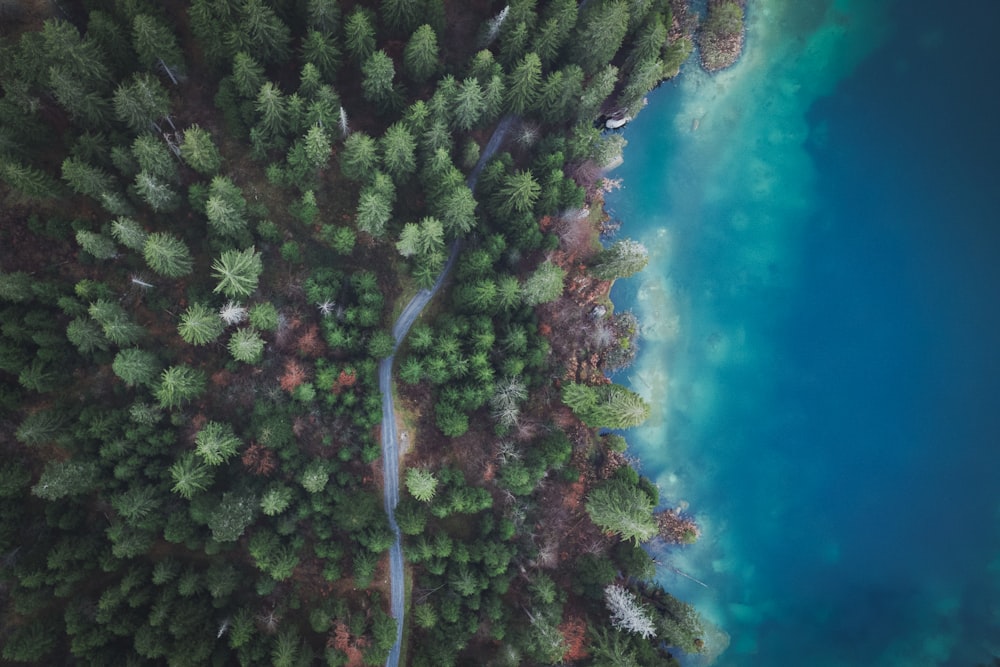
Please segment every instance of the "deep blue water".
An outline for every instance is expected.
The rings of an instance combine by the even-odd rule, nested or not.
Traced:
[[[615,286],[616,307],[634,309],[645,325],[641,356],[621,378],[654,402],[654,417],[629,435],[630,445],[668,504],[688,503],[704,530],[699,545],[662,554],[661,576],[668,588],[696,605],[719,629],[709,642],[719,666],[974,666],[1000,654],[1000,96],[995,28],[1000,24],[1000,3],[869,0],[750,0],[747,51],[738,67],[710,79],[690,65],[679,80],[653,93],[650,105],[626,131],[625,165],[611,175],[625,185],[608,196],[608,206],[624,223],[621,234],[643,241],[652,252],[648,270]],[[674,573],[673,567],[701,581],[707,588]]]

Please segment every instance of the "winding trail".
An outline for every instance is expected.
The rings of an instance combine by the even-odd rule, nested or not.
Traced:
[[[398,437],[392,392],[392,369],[396,351],[412,325],[424,308],[439,290],[458,256],[460,242],[456,240],[453,244],[446,264],[430,289],[421,289],[403,309],[392,328],[392,335],[394,340],[393,353],[379,363],[379,387],[382,397],[382,454],[384,469],[384,498],[385,510],[395,539],[389,553],[391,591],[390,596],[390,612],[397,622],[396,641],[386,661],[386,667],[398,667],[400,657],[405,609],[405,598],[401,536],[394,512],[399,500],[399,483],[400,479]],[[501,119],[467,180],[468,187],[474,191],[482,169],[499,147],[508,132],[519,118],[509,115]]]

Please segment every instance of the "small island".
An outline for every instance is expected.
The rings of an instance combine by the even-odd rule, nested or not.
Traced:
[[[679,508],[662,508],[657,487],[632,467],[619,431],[643,422],[651,408],[640,396],[606,377],[632,360],[639,323],[607,298],[613,282],[646,266],[646,248],[630,239],[603,240],[603,169],[621,154],[622,137],[601,132],[605,117],[638,114],[649,91],[678,72],[693,48],[691,17],[682,0],[458,2],[439,0],[192,0],[4,4],[0,33],[0,323],[0,601],[2,664],[312,665],[607,664],[677,665],[673,653],[701,651],[703,630],[695,610],[657,585],[648,544],[680,548],[698,537],[697,525]]]
[[[696,36],[701,66],[708,72],[716,72],[727,68],[736,63],[743,51],[745,31],[745,0],[709,0],[706,17],[699,27]]]

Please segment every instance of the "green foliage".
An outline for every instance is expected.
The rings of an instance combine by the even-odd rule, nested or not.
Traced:
[[[207,305],[200,303],[194,303],[186,309],[180,318],[180,322],[178,326],[178,333],[185,342],[195,345],[204,345],[214,341],[220,336],[224,329],[224,323],[217,313]]]
[[[272,331],[278,328],[280,315],[274,305],[269,302],[265,302],[256,304],[249,309],[249,321],[252,327],[259,330]]]
[[[282,484],[273,484],[263,495],[260,502],[263,513],[268,516],[275,516],[285,511],[291,503],[293,496],[292,489]]]
[[[384,113],[400,106],[402,101],[402,96],[394,83],[395,73],[395,67],[392,60],[383,49],[370,54],[362,66],[362,92],[365,99],[374,104],[380,113]]]
[[[416,170],[416,160],[415,156],[416,146],[416,141],[404,123],[395,123],[388,128],[380,141],[380,145],[383,158],[382,163],[386,171],[398,182]]]
[[[197,172],[204,175],[214,175],[222,165],[222,158],[212,139],[211,134],[194,123],[183,131],[183,141],[180,146],[181,156],[186,163]]]
[[[211,466],[218,466],[235,456],[242,442],[234,433],[232,426],[224,423],[208,421],[195,437],[195,451],[205,463]]]
[[[114,94],[114,107],[116,115],[129,129],[138,134],[151,128],[152,124],[168,113],[169,99],[167,93],[157,79],[147,73],[137,73],[127,82],[119,85]]]
[[[575,61],[589,74],[610,62],[622,44],[629,27],[629,15],[628,4],[623,0],[606,0],[605,2],[593,3],[582,15],[577,31],[572,40],[573,44],[572,54]]]
[[[167,233],[156,232],[148,235],[143,247],[143,255],[149,267],[159,275],[172,278],[177,278],[190,274],[193,268],[193,259],[186,245],[180,239]]]
[[[523,289],[523,299],[525,304],[533,306],[552,301],[560,297],[563,291],[563,284],[566,274],[564,269],[549,261],[544,261],[525,281]]]
[[[99,470],[96,461],[82,461],[68,460],[66,461],[52,461],[47,463],[38,481],[32,488],[32,493],[36,496],[45,500],[55,501],[70,496],[80,495],[89,492],[94,489],[98,481]]]
[[[616,242],[596,256],[590,265],[590,273],[601,280],[611,280],[628,277],[643,269],[648,262],[648,251],[642,244],[630,239],[623,239]]]
[[[541,61],[536,53],[527,53],[519,62],[508,77],[505,96],[505,101],[508,112],[519,115],[532,108],[538,95],[541,82],[542,70]]]
[[[530,170],[519,170],[506,177],[498,192],[497,198],[498,210],[501,215],[508,216],[515,214],[521,214],[531,212],[541,193],[541,187]]]
[[[623,429],[634,427],[647,419],[650,412],[650,405],[636,393],[620,385],[615,384],[592,386],[575,383],[564,383],[562,395],[563,401],[590,427]]]
[[[707,70],[714,71],[724,68],[732,64],[734,55],[729,47],[733,40],[737,39],[743,30],[744,13],[740,4],[734,0],[721,0],[709,3],[706,19],[699,28],[697,38],[702,63]]]
[[[375,31],[372,17],[367,10],[358,7],[349,15],[344,24],[344,33],[345,45],[353,60],[358,63],[366,62],[375,50]]]
[[[88,311],[90,315],[102,328],[105,337],[114,344],[121,346],[133,344],[143,335],[144,331],[141,326],[133,322],[126,312],[118,303],[104,299],[99,299],[90,305]]]
[[[636,486],[614,480],[610,480],[590,493],[585,508],[593,522],[602,529],[616,533],[624,539],[636,543],[649,540],[657,533],[657,527],[653,512],[653,505],[649,496]]]
[[[421,83],[427,80],[437,72],[440,66],[439,61],[439,52],[436,33],[429,25],[425,24],[417,28],[408,42],[403,55],[404,68],[408,76],[417,83]]]
[[[208,520],[208,526],[212,533],[212,538],[218,542],[231,542],[236,541],[253,521],[256,515],[257,500],[253,495],[227,492],[222,495],[222,500],[211,514]]]
[[[176,408],[200,395],[204,390],[206,383],[206,378],[204,372],[184,365],[176,365],[164,370],[161,375],[159,385],[154,392],[162,408]]]
[[[233,358],[238,361],[249,364],[255,364],[259,362],[262,356],[265,344],[259,333],[253,328],[241,328],[234,332],[230,338],[227,347]]]
[[[438,481],[434,474],[429,470],[417,468],[410,468],[407,472],[405,482],[407,489],[415,499],[424,502],[428,502],[432,500],[437,489]]]
[[[374,139],[362,132],[354,132],[347,137],[340,153],[340,164],[342,172],[347,178],[359,181],[369,178],[379,165],[377,145]]]
[[[120,244],[131,250],[142,252],[148,237],[148,234],[137,221],[126,217],[118,217],[111,223],[111,235]]]
[[[220,281],[213,292],[221,292],[230,298],[249,297],[257,288],[260,274],[264,270],[260,254],[252,247],[244,250],[226,250],[221,255],[212,265],[213,275]]]
[[[189,500],[199,493],[206,490],[211,485],[213,476],[212,469],[196,456],[194,452],[186,452],[170,466],[169,471],[174,483],[171,490]]]
[[[160,372],[160,365],[153,353],[137,348],[129,348],[118,351],[112,365],[113,372],[129,386],[136,386],[140,385],[151,386]]]

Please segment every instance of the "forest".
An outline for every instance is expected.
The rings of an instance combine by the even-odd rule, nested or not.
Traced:
[[[654,582],[653,548],[680,548],[698,536],[692,519],[660,503],[657,487],[631,467],[620,431],[644,421],[651,409],[640,396],[606,378],[633,357],[640,327],[632,313],[616,312],[607,295],[613,280],[640,271],[648,259],[641,243],[601,236],[612,226],[602,208],[603,168],[621,153],[622,135],[603,132],[605,118],[635,116],[649,91],[676,75],[694,48],[698,17],[678,0],[285,0],[23,0],[0,4],[0,664],[160,665],[383,665],[402,630],[402,665],[676,665],[674,653],[700,651],[704,629],[695,611]],[[379,362],[392,357],[403,493],[395,510],[406,566],[406,613],[401,629],[389,609],[388,552],[396,540],[383,500]],[[445,285],[401,342],[392,327],[408,299],[444,274]]]

